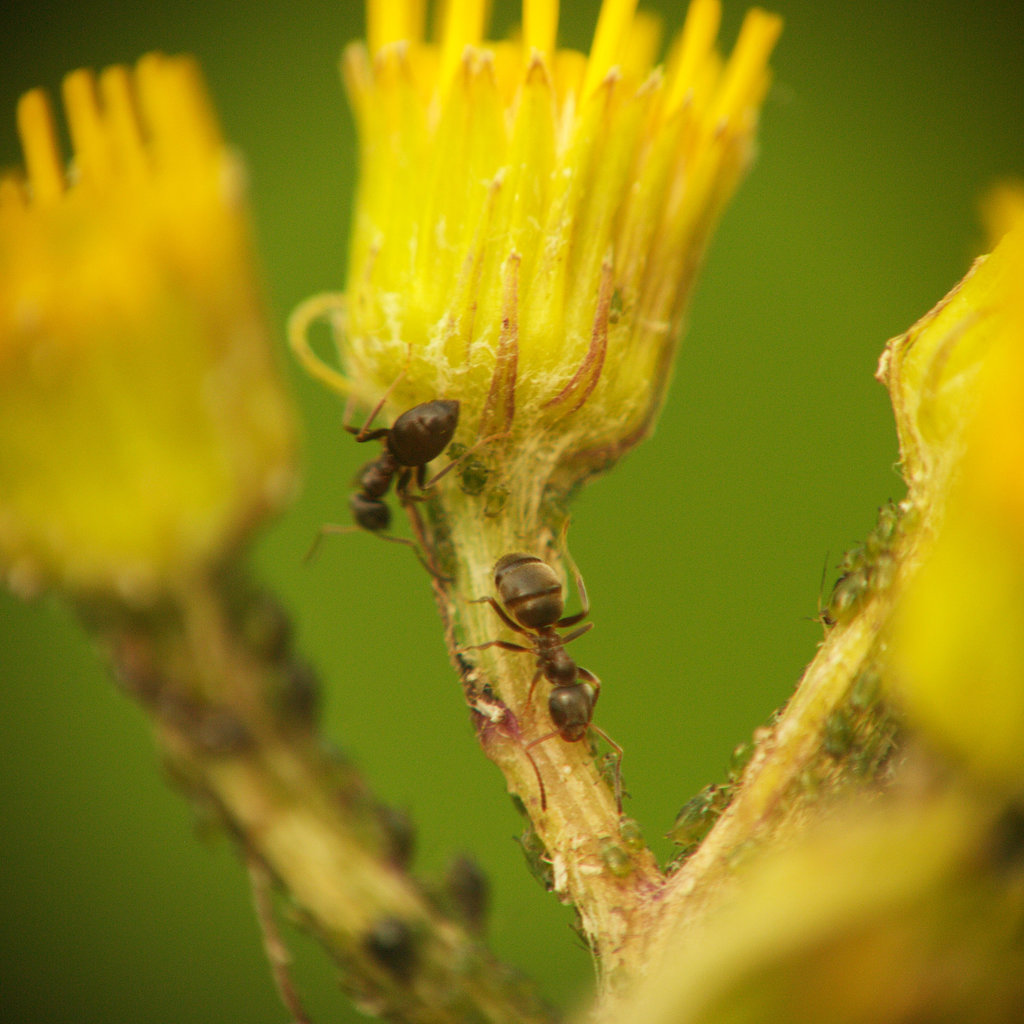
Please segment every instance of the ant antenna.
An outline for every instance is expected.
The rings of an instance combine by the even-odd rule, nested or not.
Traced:
[[[347,404],[344,421],[344,428],[355,434],[357,441],[361,442],[366,440],[370,431],[370,426],[396,387],[406,374],[411,363],[412,355],[412,345],[410,341],[407,345],[406,357],[401,370],[388,387],[371,411],[363,425],[358,432],[352,431],[348,424],[348,418],[350,409]]]
[[[568,547],[567,537],[571,519],[567,516],[563,522],[560,532],[558,545],[573,575],[581,605],[584,614],[589,613],[589,599],[581,572]]]

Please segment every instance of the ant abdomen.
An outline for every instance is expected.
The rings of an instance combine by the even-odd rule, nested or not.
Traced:
[[[386,447],[400,467],[417,467],[424,466],[440,455],[452,440],[458,424],[460,405],[459,401],[438,399],[417,405],[403,413],[395,420],[387,436]]]
[[[388,529],[391,522],[391,511],[389,506],[383,501],[361,491],[351,493],[349,500],[349,506],[354,520],[360,528],[375,533],[379,533]]]
[[[495,586],[503,604],[512,617],[521,625],[532,630],[552,625],[560,619],[564,606],[561,583],[553,569],[546,563],[536,556],[518,552],[501,557],[494,567]]]

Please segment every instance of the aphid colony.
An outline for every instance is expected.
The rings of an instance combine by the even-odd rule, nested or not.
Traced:
[[[839,568],[841,574],[833,588],[826,606],[821,613],[821,620],[828,626],[844,623],[852,619],[869,598],[887,589],[893,582],[897,565],[894,550],[902,537],[907,510],[891,502],[879,508],[877,524],[863,543],[845,554]]]

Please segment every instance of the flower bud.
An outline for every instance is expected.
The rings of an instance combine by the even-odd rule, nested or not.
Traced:
[[[280,505],[291,491],[295,426],[268,344],[268,327],[254,267],[240,162],[225,146],[193,60],[149,55],[134,69],[110,67],[98,77],[81,70],[66,78],[62,97],[74,153],[70,172],[64,170],[49,102],[40,90],[24,95],[17,111],[27,173],[0,178],[0,571],[23,592],[53,584],[75,591],[114,591],[123,596],[145,596],[223,557],[260,515]]]

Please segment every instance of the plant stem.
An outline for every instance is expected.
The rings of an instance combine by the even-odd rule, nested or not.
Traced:
[[[554,568],[566,583],[565,556],[555,539],[562,536],[566,516],[563,497],[544,490],[543,481],[551,479],[558,452],[540,446],[526,454],[519,450],[511,467],[528,467],[530,476],[501,478],[509,494],[498,514],[486,514],[487,495],[465,494],[453,480],[430,499],[424,521],[411,506],[414,527],[440,569],[455,582],[434,581],[452,660],[457,670],[486,755],[504,772],[509,791],[519,798],[544,848],[552,869],[553,888],[562,900],[574,904],[604,987],[616,985],[640,963],[650,935],[662,876],[650,851],[625,841],[621,831],[622,815],[586,741],[570,743],[555,735],[527,750],[527,744],[553,731],[546,700],[551,685],[542,679],[528,701],[537,663],[533,654],[493,648],[466,650],[501,637],[529,645],[524,636],[512,636],[482,597],[494,596],[493,566],[500,556],[519,551],[537,555]],[[543,807],[537,773],[543,781],[547,808]]]
[[[342,968],[344,985],[357,1004],[368,1011],[424,1024],[551,1022],[552,1014],[508,969],[500,965],[459,923],[441,914],[404,869],[406,842],[350,764],[330,755],[313,727],[308,674],[290,653],[285,620],[238,575],[223,574],[215,578],[191,580],[158,607],[141,612],[119,605],[89,604],[81,609],[87,625],[105,641],[122,682],[153,716],[158,740],[173,775],[196,799],[214,807],[242,847],[244,857],[276,881]]]

